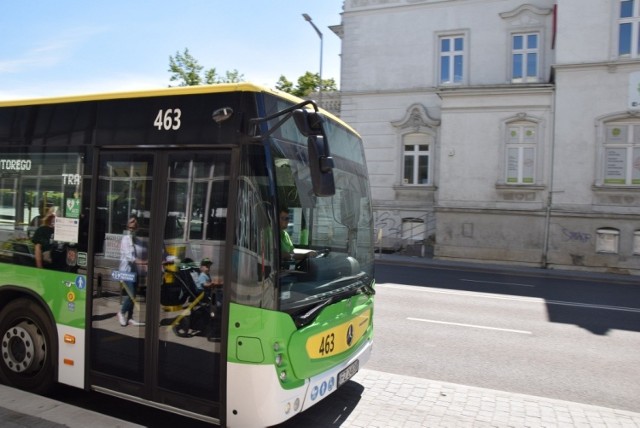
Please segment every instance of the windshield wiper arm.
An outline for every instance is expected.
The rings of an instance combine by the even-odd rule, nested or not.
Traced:
[[[302,327],[311,323],[316,317],[322,309],[331,304],[339,297],[342,299],[352,296],[360,292],[369,296],[373,296],[376,292],[374,288],[364,282],[359,287],[336,294],[328,298],[324,301],[302,314],[294,317],[294,321],[297,327]]]
[[[360,290],[365,294],[369,296],[372,296],[376,294],[376,292],[374,288],[367,284],[363,284],[359,289]]]
[[[318,305],[315,306],[311,309],[303,314],[295,317],[294,321],[297,327],[302,327],[311,323],[323,308],[329,305],[334,302],[334,297],[331,297],[326,300]]]

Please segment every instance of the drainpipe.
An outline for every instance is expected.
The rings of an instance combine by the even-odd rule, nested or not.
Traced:
[[[550,160],[549,189],[548,191],[544,229],[544,240],[541,258],[541,267],[545,269],[548,267],[548,254],[549,246],[550,224],[553,191],[554,185],[554,169],[555,147],[556,125],[556,98],[557,90],[554,83],[552,102],[552,108],[551,112],[552,122],[552,132],[550,144],[550,151],[551,149]]]

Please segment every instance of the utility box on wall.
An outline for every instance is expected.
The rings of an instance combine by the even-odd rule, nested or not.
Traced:
[[[618,253],[619,239],[619,231],[614,229],[603,228],[597,230],[596,249],[596,253],[607,253],[616,254]]]

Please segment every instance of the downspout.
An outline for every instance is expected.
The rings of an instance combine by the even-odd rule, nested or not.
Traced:
[[[549,236],[550,234],[550,223],[554,182],[554,170],[555,148],[556,124],[556,102],[557,90],[554,82],[551,113],[552,121],[552,132],[550,144],[550,151],[551,149],[550,160],[549,191],[548,189],[544,229],[544,240],[541,258],[541,267],[547,270],[548,264]]]

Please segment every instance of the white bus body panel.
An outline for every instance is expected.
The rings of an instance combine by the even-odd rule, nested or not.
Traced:
[[[86,346],[85,335],[85,330],[59,324],[57,324],[58,340],[58,382],[80,388],[84,388],[85,360],[85,350]],[[75,344],[65,343],[65,334],[75,337]]]
[[[278,377],[278,373],[274,365],[255,365],[232,363],[227,364],[227,427],[266,427],[278,424],[294,416],[298,413],[314,405],[337,390],[337,374],[358,359],[361,368],[370,358],[372,347],[372,341],[367,340],[360,347],[354,355],[348,360],[326,372],[307,380],[303,386],[289,390],[282,389]]]

